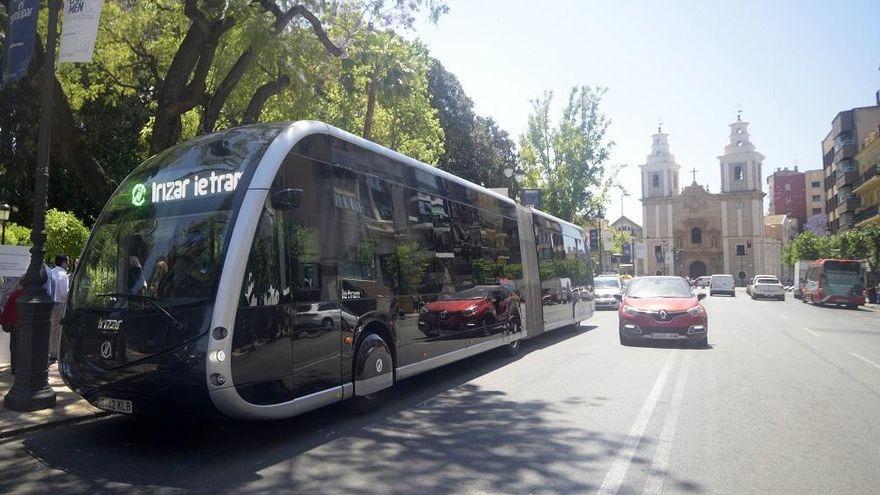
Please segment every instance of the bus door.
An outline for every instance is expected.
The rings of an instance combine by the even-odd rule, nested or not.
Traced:
[[[341,383],[340,365],[342,340],[337,275],[335,210],[333,206],[333,174],[330,166],[291,152],[283,163],[281,181],[273,186],[273,197],[296,204],[281,211],[282,240],[293,322],[293,376],[295,395],[299,397],[337,386]]]

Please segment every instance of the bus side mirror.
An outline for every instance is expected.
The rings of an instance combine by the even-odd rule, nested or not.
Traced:
[[[277,210],[291,210],[299,207],[301,201],[302,189],[288,188],[289,189],[284,189],[274,192],[271,197],[272,206]]]

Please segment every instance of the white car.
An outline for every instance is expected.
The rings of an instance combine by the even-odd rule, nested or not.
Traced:
[[[623,293],[624,285],[619,276],[603,276],[595,277],[594,282],[594,298],[596,309],[606,308],[611,309],[618,309],[620,302],[614,297]]]
[[[735,297],[735,284],[733,276],[728,274],[714,274],[710,276],[709,289],[709,295],[713,296],[717,294],[726,294]]]
[[[776,277],[772,276],[757,276],[753,281],[751,285],[751,298],[754,300],[760,298],[771,298],[779,300],[785,300],[785,289]]]

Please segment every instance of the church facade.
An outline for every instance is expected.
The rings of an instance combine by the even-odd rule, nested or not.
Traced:
[[[642,182],[643,234],[645,249],[645,274],[651,274],[696,277],[720,273],[731,274],[741,284],[756,274],[778,274],[779,264],[765,256],[775,248],[775,240],[764,237],[763,217],[762,164],[764,158],[750,141],[747,123],[739,118],[730,125],[729,141],[718,159],[722,191],[713,194],[697,183],[695,175],[691,184],[680,190],[680,167],[669,149],[668,136],[660,129],[652,137],[652,148],[645,164],[640,165]]]

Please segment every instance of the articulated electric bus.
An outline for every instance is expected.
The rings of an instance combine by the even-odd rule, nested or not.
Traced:
[[[284,418],[349,398],[357,409],[372,411],[397,381],[498,347],[516,353],[522,340],[552,329],[573,325],[593,315],[592,276],[583,229],[434,168],[318,121],[254,125],[206,135],[167,150],[145,161],[121,183],[96,222],[75,274],[63,326],[60,368],[65,384],[99,408],[130,414],[216,414],[249,419]]]

